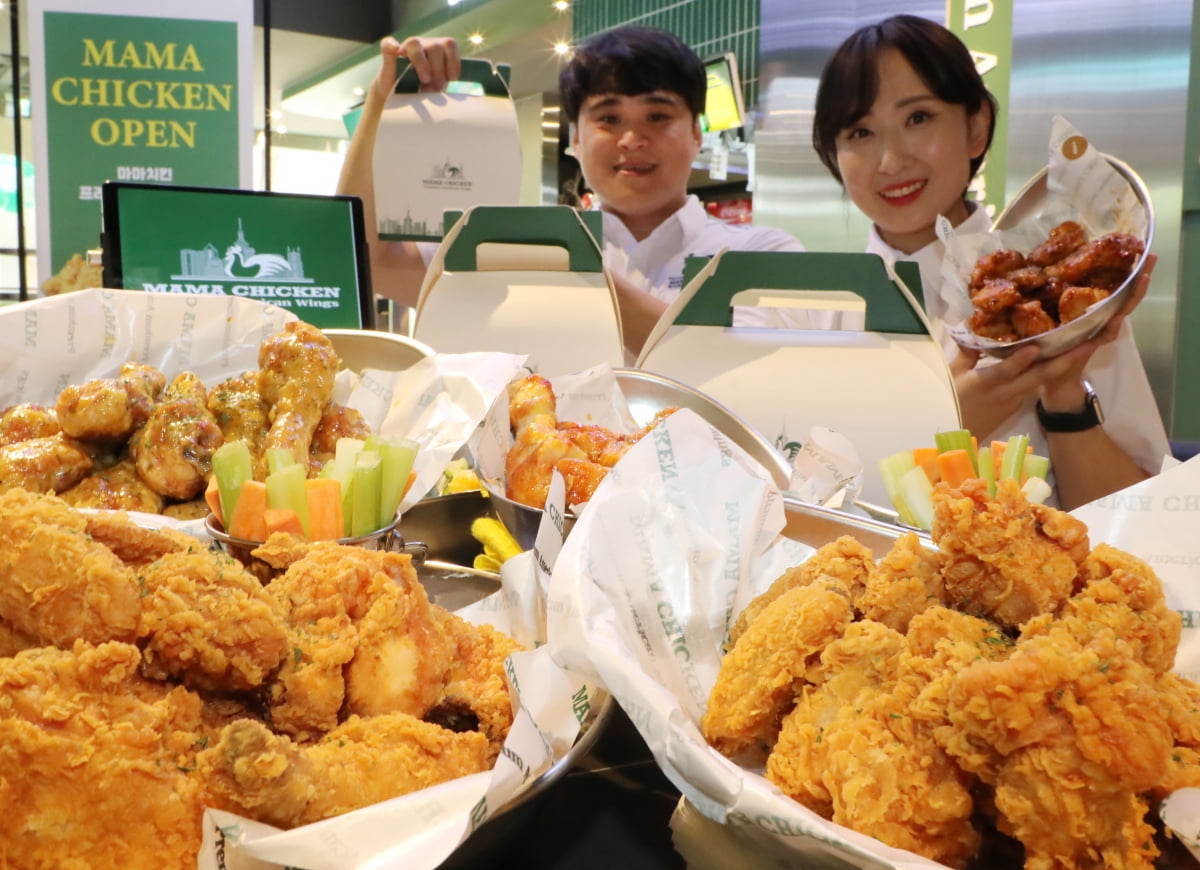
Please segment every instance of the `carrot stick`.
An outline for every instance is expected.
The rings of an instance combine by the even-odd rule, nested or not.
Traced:
[[[344,520],[340,482],[331,477],[306,479],[305,485],[309,515],[310,539],[314,541],[335,540],[343,536]]]
[[[956,449],[939,453],[937,457],[941,481],[955,488],[961,486],[963,482],[976,476],[968,449]]]
[[[410,471],[404,488],[401,497],[402,498],[407,495],[408,492],[411,488],[416,479],[417,475],[415,470]]]
[[[265,541],[268,534],[263,516],[267,503],[266,484],[260,481],[248,480],[243,483],[227,528],[229,535],[251,541]]]
[[[266,508],[263,513],[263,520],[268,537],[273,532],[284,532],[304,537],[304,530],[297,512],[289,508]]]
[[[914,464],[924,469],[932,485],[941,479],[937,461],[938,451],[937,447],[919,447],[913,449],[913,456]]]
[[[221,525],[225,525],[220,502],[219,487],[215,474],[209,476],[209,479],[204,494],[205,501],[210,511]]]

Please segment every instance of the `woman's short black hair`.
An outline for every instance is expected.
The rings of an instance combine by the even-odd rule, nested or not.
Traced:
[[[947,103],[963,106],[968,116],[972,116],[986,104],[991,108],[986,148],[979,156],[970,160],[971,178],[977,172],[992,141],[997,111],[996,101],[985,85],[966,46],[951,31],[931,20],[902,13],[861,28],[845,40],[824,66],[817,92],[813,128],[813,146],[822,162],[838,181],[842,181],[837,162],[837,135],[865,116],[871,109],[879,91],[878,64],[884,49],[893,48],[899,52],[936,97]]]
[[[668,31],[640,26],[621,26],[603,32],[587,40],[576,48],[572,58],[560,72],[559,83],[563,111],[568,122],[575,123],[583,103],[589,96],[606,93],[633,96],[661,90],[680,94],[695,118],[704,112],[707,87],[707,77],[703,62],[681,39]]]

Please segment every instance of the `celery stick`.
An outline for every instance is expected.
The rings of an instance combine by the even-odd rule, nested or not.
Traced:
[[[983,447],[978,450],[978,462],[979,476],[987,483],[988,497],[994,497],[996,492],[995,475],[995,468],[990,447]]]
[[[349,537],[351,532],[353,504],[352,500],[354,465],[354,457],[348,452],[344,452],[342,456],[336,455],[323,466],[318,476],[335,479],[339,482],[341,488],[343,513],[343,524],[342,537]]]
[[[227,522],[231,518],[244,481],[253,479],[253,461],[248,444],[243,439],[224,443],[214,453],[212,459],[212,468],[217,480],[218,490],[223,518]]]
[[[382,461],[378,452],[363,450],[358,455],[355,461],[352,489],[352,515],[351,536],[358,537],[366,535],[378,530],[387,523],[380,521],[379,510],[382,473]]]
[[[296,512],[306,537],[309,533],[309,521],[305,481],[307,477],[307,469],[300,463],[293,463],[267,476],[266,481],[268,508],[290,509]]]
[[[385,525],[394,517],[401,501],[414,461],[420,446],[418,441],[402,438],[381,439],[378,451],[382,460],[380,517]]]
[[[955,449],[963,449],[967,451],[976,475],[980,474],[979,462],[977,452],[970,431],[966,429],[959,429],[934,433],[935,443],[939,453]]]
[[[897,508],[902,520],[907,515],[910,519],[905,521],[910,525],[926,530],[931,529],[933,521],[932,486],[923,468],[915,467],[900,477]]]
[[[904,474],[914,468],[915,464],[911,450],[903,450],[885,457],[879,460],[878,466],[881,477],[890,498],[895,505],[898,490],[898,481]]]
[[[1041,504],[1050,496],[1052,490],[1046,480],[1040,477],[1034,477],[1030,476],[1022,487],[1022,491],[1030,503]]]
[[[342,437],[337,440],[335,451],[335,456],[340,459],[344,457],[350,460],[352,465],[354,457],[364,449],[364,440],[346,437]]]
[[[1022,469],[1028,444],[1028,435],[1014,435],[1009,438],[1006,446],[1000,469],[999,480],[1011,479],[1020,481]]]
[[[287,448],[268,448],[266,452],[267,470],[268,474],[272,474],[289,466],[296,462],[294,456],[291,450]]]
[[[1023,462],[1023,473],[1028,478],[1037,478],[1046,479],[1049,471],[1049,458],[1041,455],[1026,453]]]

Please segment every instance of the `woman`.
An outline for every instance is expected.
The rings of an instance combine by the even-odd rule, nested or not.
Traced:
[[[859,209],[874,222],[867,249],[886,258],[914,260],[920,265],[927,312],[940,333],[958,394],[964,423],[983,443],[1027,432],[1036,452],[1049,452],[1058,505],[1068,510],[1136,483],[1157,472],[1170,447],[1126,317],[1146,294],[1153,256],[1124,309],[1094,338],[1053,359],[1039,361],[1037,348],[1025,347],[1000,361],[961,350],[943,333],[945,304],[939,293],[943,247],[934,230],[939,214],[963,232],[989,230],[989,216],[966,197],[968,185],[983,162],[993,134],[997,107],[963,42],[942,26],[918,16],[898,15],[856,30],[834,53],[822,73],[816,101],[813,140],[818,155]]]

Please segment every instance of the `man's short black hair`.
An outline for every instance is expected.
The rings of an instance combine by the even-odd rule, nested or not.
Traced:
[[[682,40],[668,31],[640,26],[621,26],[603,32],[587,40],[576,48],[572,58],[561,71],[559,80],[562,109],[568,122],[575,123],[584,102],[589,96],[600,94],[639,95],[658,90],[676,93],[682,97],[694,117],[703,114],[707,89],[707,77],[703,62]]]

